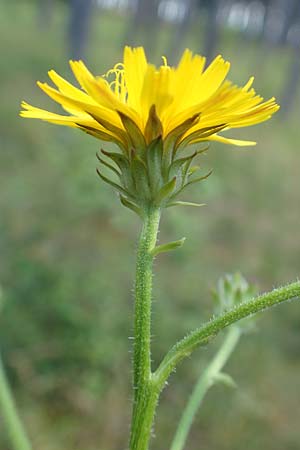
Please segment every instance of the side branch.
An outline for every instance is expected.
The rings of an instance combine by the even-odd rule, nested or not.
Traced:
[[[32,450],[31,444],[28,438],[23,425],[19,416],[17,410],[9,385],[8,380],[5,373],[2,361],[0,356],[0,411],[11,445],[12,449],[17,450]]]
[[[153,375],[155,381],[158,389],[162,390],[170,374],[181,361],[192,353],[197,348],[206,344],[217,335],[220,331],[238,321],[245,318],[288,300],[294,299],[300,297],[300,280],[259,296],[247,302],[241,304],[224,313],[217,317],[212,319],[201,327],[195,330],[174,345],[166,355],[157,370]]]

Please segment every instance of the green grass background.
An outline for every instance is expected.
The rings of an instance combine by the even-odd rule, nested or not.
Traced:
[[[140,227],[138,219],[119,204],[116,194],[97,178],[95,154],[102,144],[78,131],[18,118],[19,104],[22,99],[54,111],[56,107],[36,87],[35,80],[47,81],[47,69],[53,68],[66,77],[71,77],[67,62],[66,28],[68,19],[66,6],[58,1],[49,27],[38,25],[35,1],[9,2],[0,1],[0,133],[1,137],[0,162],[0,281],[4,296],[0,319],[0,347],[19,408],[35,448],[41,450],[120,450],[126,448],[131,406],[130,377],[133,296],[132,292],[136,237]],[[280,113],[270,122],[244,130],[232,131],[230,136],[258,140],[257,147],[245,149],[216,145],[201,160],[204,169],[214,168],[214,172],[208,181],[190,190],[184,199],[207,203],[202,209],[170,209],[164,214],[159,242],[187,237],[184,247],[176,252],[160,256],[155,264],[153,363],[157,364],[164,353],[175,340],[210,316],[212,309],[210,290],[222,273],[240,270],[263,291],[299,277],[300,266],[299,187],[300,156],[299,95],[296,91],[294,109],[285,121]],[[300,440],[300,316],[299,301],[271,311],[259,319],[257,332],[243,338],[227,369],[238,383],[236,391],[218,385],[209,393],[194,425],[187,448],[193,450],[298,450]],[[227,32],[222,36],[219,51],[232,62],[231,80],[239,83],[256,74],[255,88],[266,97],[280,95],[293,53],[285,48],[274,49]],[[209,348],[197,352],[178,369],[164,393],[156,420],[155,438],[151,447],[156,450],[168,450],[181,411],[199,373],[221,341],[221,337]],[[128,26],[128,17],[100,11],[94,14],[86,60],[93,71],[101,74],[121,59],[124,35]],[[165,54],[175,27],[161,24],[154,60]],[[201,50],[201,17],[183,44],[196,51]],[[0,449],[10,450],[3,426],[0,420]]]

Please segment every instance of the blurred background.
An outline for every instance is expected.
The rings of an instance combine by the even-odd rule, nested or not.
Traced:
[[[0,319],[0,349],[20,411],[36,450],[124,450],[127,444],[131,402],[130,336],[132,335],[133,281],[136,241],[140,223],[131,212],[120,206],[116,194],[95,175],[96,153],[102,143],[80,132],[18,117],[20,100],[24,99],[35,105],[57,111],[56,106],[35,85],[36,80],[47,81],[47,70],[53,68],[68,79],[72,79],[68,65],[69,58],[83,58],[92,71],[101,75],[121,59],[124,44],[144,45],[151,61],[159,64],[163,54],[175,65],[184,47],[208,56],[208,61],[220,53],[233,64],[229,78],[236,83],[245,83],[250,75],[256,75],[255,89],[266,98],[276,95],[282,108],[272,121],[244,130],[231,131],[230,136],[258,141],[257,147],[244,149],[214,144],[201,160],[204,170],[214,168],[214,174],[205,182],[190,190],[185,199],[208,204],[200,209],[170,209],[164,214],[159,242],[187,237],[184,247],[176,252],[159,256],[155,265],[153,361],[155,366],[172,343],[212,314],[211,289],[222,274],[239,270],[262,291],[299,277],[300,265],[299,189],[300,150],[299,103],[300,53],[300,0],[235,1],[231,0],[70,0],[10,1],[0,0],[1,159],[0,282],[3,292]],[[256,332],[243,338],[227,369],[239,385],[235,391],[218,385],[210,392],[196,420],[187,446],[188,450],[298,450],[300,440],[300,302],[279,307],[260,318]],[[162,396],[152,449],[167,450],[182,409],[198,375],[221,341],[222,336],[209,348],[197,352],[179,368]],[[0,420],[0,449],[10,449]]]

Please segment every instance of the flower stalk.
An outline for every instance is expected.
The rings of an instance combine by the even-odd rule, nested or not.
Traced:
[[[201,327],[193,331],[184,338],[177,342],[166,355],[154,375],[158,386],[163,389],[165,383],[174,369],[184,358],[188,356],[197,348],[207,345],[213,338],[217,336],[220,331],[242,319],[246,318],[289,300],[300,298],[300,281],[297,281],[258,296],[247,302],[234,307],[207,322]]]
[[[207,392],[216,382],[224,380],[231,380],[224,375],[222,378],[222,370],[226,363],[238,344],[242,331],[240,327],[233,325],[229,330],[220,348],[210,363],[205,369],[199,378],[196,384],[188,402],[184,410],[179,423],[173,440],[171,445],[170,450],[183,450],[195,416]]]
[[[19,416],[17,412],[16,406],[10,391],[9,384],[6,376],[1,358],[0,359],[0,409],[1,415],[5,424],[9,439],[14,450],[32,450],[32,448],[22,423]]]
[[[151,312],[152,290],[152,269],[154,257],[153,250],[155,249],[160,217],[160,208],[150,207],[144,210],[143,219],[143,225],[139,241],[137,256],[135,288],[135,303],[134,336],[133,371],[133,384],[134,392],[131,435],[130,442],[130,450],[147,450],[152,424],[154,411],[158,397],[155,393],[152,384],[151,361]]]
[[[160,208],[153,206],[143,208],[143,225],[139,241],[137,256],[135,292],[134,343],[133,368],[133,387],[134,393],[130,442],[130,450],[148,450],[155,413],[160,395],[170,375],[184,358],[188,356],[197,348],[205,345],[218,335],[220,331],[232,325],[227,338],[219,352],[199,382],[197,388],[196,397],[185,418],[184,423],[179,431],[180,436],[176,437],[174,450],[180,450],[185,440],[195,408],[201,401],[210,385],[213,377],[219,373],[234,349],[240,335],[240,329],[235,323],[245,318],[288,300],[300,297],[300,280],[253,298],[230,308],[225,312],[220,314],[176,343],[166,355],[155,372],[151,371],[151,311],[152,289],[152,275],[154,255],[160,253],[155,251],[157,238],[161,212]]]

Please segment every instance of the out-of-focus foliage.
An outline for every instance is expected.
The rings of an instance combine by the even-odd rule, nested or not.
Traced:
[[[35,79],[46,80],[47,69],[54,68],[63,75],[68,74],[66,31],[69,25],[68,2],[49,2],[49,18],[43,22],[37,8],[41,3],[27,0],[20,2],[3,2],[0,6],[0,47],[1,115],[0,274],[4,303],[0,317],[0,347],[20,409],[36,448],[43,450],[96,450],[125,449],[130,415],[130,352],[132,328],[132,279],[136,235],[139,229],[138,218],[120,206],[115,193],[96,177],[96,153],[101,143],[79,132],[18,118],[19,103],[22,98],[43,107],[55,108],[35,86]],[[154,365],[174,341],[213,312],[210,291],[217,279],[225,272],[240,270],[252,281],[266,289],[299,276],[300,262],[299,194],[300,136],[298,121],[299,97],[295,89],[292,112],[284,121],[282,111],[271,122],[238,132],[241,138],[258,140],[258,145],[247,150],[214,145],[200,163],[215,170],[210,179],[192,191],[188,199],[208,203],[202,209],[168,210],[164,215],[159,242],[187,237],[184,247],[176,252],[159,256],[155,265],[153,353]],[[300,338],[300,314],[297,302],[270,313],[258,322],[259,332],[245,338],[228,369],[240,383],[236,393],[218,387],[210,393],[193,429],[188,449],[221,449],[296,450],[299,444]],[[274,47],[264,42],[242,38],[236,30],[222,27],[218,32],[218,51],[232,62],[231,79],[240,84],[251,74],[256,75],[256,87],[266,98],[282,92],[295,57],[294,48]],[[118,12],[94,8],[85,58],[94,72],[103,73],[121,58],[122,48],[131,27],[133,14],[130,10]],[[168,446],[181,410],[199,372],[213,350],[213,346],[206,351],[200,351],[173,375],[171,386],[165,390],[157,419],[155,450],[165,450]],[[199,52],[204,46],[204,28],[206,15],[196,11],[179,45]],[[178,26],[161,20],[155,29],[154,62],[170,48]],[[9,450],[0,421],[1,449]]]

